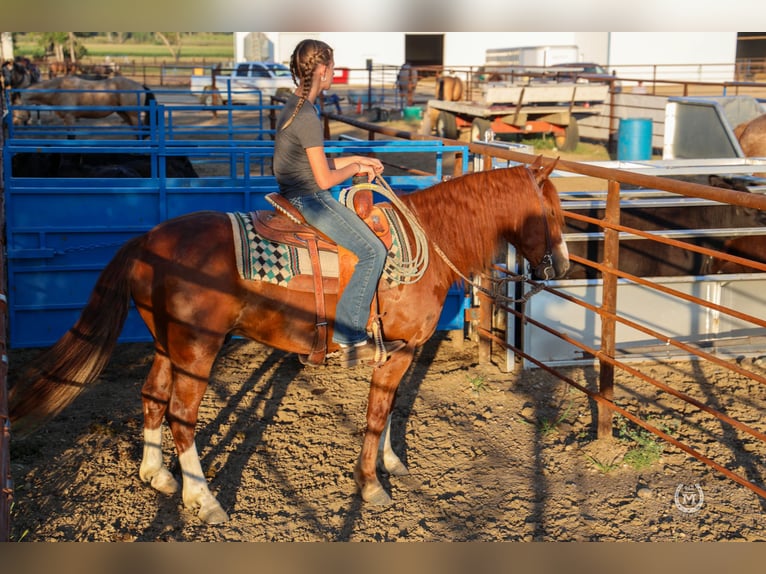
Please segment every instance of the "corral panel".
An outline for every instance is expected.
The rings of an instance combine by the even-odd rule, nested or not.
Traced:
[[[278,190],[274,176],[251,174],[249,170],[233,170],[227,177],[167,178],[160,175],[150,178],[18,177],[10,168],[5,173],[9,299],[10,345],[15,348],[48,346],[53,343],[75,323],[93,288],[99,273],[125,241],[168,219],[198,210],[243,211],[272,208],[264,198],[266,194]],[[328,153],[396,152],[431,153],[435,156],[436,176],[402,176],[388,178],[389,185],[400,190],[410,190],[428,186],[440,180],[442,152],[447,149],[439,142],[392,142],[391,146],[378,142],[347,144],[328,141]],[[15,153],[33,154],[41,150],[58,154],[92,152],[96,150],[118,153],[114,142],[36,142],[32,145],[10,138],[3,152],[8,167]],[[175,156],[188,149],[190,157],[198,166],[212,159],[224,165],[238,165],[242,157],[270,156],[261,141],[251,150],[246,143],[229,147],[229,161],[219,147],[198,142],[172,151]],[[462,289],[452,288],[439,327],[443,330],[462,329],[466,301]],[[123,342],[148,341],[149,335],[136,310],[132,308],[119,340]],[[159,166],[168,149],[147,140],[141,149]]]

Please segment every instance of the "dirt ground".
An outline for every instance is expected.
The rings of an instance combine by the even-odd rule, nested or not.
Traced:
[[[180,496],[161,495],[139,481],[141,422],[140,389],[151,360],[149,344],[122,344],[99,383],[85,392],[66,412],[35,435],[12,443],[12,468],[16,485],[12,521],[12,539],[30,541],[663,541],[764,540],[764,500],[672,446],[659,444],[618,417],[613,440],[596,441],[591,423],[593,406],[586,396],[538,369],[505,374],[498,364],[478,364],[476,345],[452,333],[441,333],[425,346],[401,387],[395,409],[394,448],[411,470],[409,477],[383,477],[395,502],[384,509],[363,504],[351,476],[364,428],[369,368],[303,368],[295,356],[236,339],[222,353],[200,411],[198,447],[212,489],[232,518],[226,525],[206,526],[182,506]],[[623,378],[617,393],[617,402],[704,450],[709,456],[763,485],[764,448],[761,442],[744,440],[690,410],[673,413],[658,395]],[[664,380],[730,406],[728,413],[748,419],[763,409],[766,392],[743,380],[722,379],[714,372],[696,372],[689,364],[650,365],[667,375]],[[592,369],[572,369],[569,376],[592,389],[596,377]],[[11,352],[12,367],[33,356],[33,350]],[[166,460],[176,460],[168,439]],[[698,488],[705,503],[693,497]]]
[[[180,496],[161,495],[139,481],[141,426],[140,390],[152,360],[150,344],[121,344],[98,384],[86,390],[68,410],[30,438],[12,441],[11,460],[15,485],[11,540],[34,541],[744,541],[765,540],[766,499],[617,416],[612,440],[596,440],[593,426],[594,404],[583,394],[539,369],[506,373],[504,358],[496,353],[492,364],[479,364],[476,341],[454,332],[438,334],[423,348],[401,386],[394,410],[393,447],[410,469],[409,477],[382,477],[394,503],[381,509],[361,503],[351,473],[361,445],[370,369],[303,368],[295,356],[242,340],[231,341],[220,356],[200,411],[197,446],[212,489],[232,519],[224,525],[206,526],[182,506]],[[618,373],[616,402],[757,484],[764,485],[765,445],[635,379]],[[766,394],[761,385],[719,369],[688,363],[639,365],[661,381],[760,429]],[[588,389],[596,389],[598,372],[591,368],[568,368],[564,374]],[[35,350],[10,350],[9,363],[12,372],[34,357]],[[179,474],[168,433],[164,450],[172,472]],[[762,362],[743,358],[741,364],[760,373]]]

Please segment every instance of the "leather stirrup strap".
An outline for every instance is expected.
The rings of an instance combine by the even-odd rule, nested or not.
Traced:
[[[317,239],[313,236],[307,235],[301,237],[306,243],[312,267],[312,273],[314,285],[315,302],[316,310],[315,336],[311,351],[307,358],[308,362],[315,365],[319,365],[323,363],[325,359],[327,351],[327,331],[328,325],[326,315],[325,299],[323,289],[323,283]]]
[[[387,352],[385,346],[382,328],[381,316],[379,312],[379,307],[378,294],[376,290],[373,300],[371,317],[369,321],[370,326],[373,336],[373,340],[375,347],[375,354],[372,363],[375,367],[383,365],[388,360]]]

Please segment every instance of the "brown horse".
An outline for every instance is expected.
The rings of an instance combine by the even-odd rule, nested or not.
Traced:
[[[144,85],[122,76],[101,80],[88,80],[73,76],[63,76],[35,84],[34,88],[20,91],[20,99],[13,103],[27,105],[44,105],[62,107],[53,111],[63,119],[65,125],[73,125],[78,118],[104,118],[116,112],[129,126],[141,126],[140,116],[138,107],[147,106],[154,97],[153,93]],[[15,108],[13,112],[13,125],[26,125],[31,117],[30,110]]]
[[[197,212],[167,221],[125,244],[103,271],[78,321],[56,344],[34,361],[31,372],[21,375],[10,391],[10,409],[15,431],[24,430],[57,414],[102,372],[115,345],[132,298],[154,338],[156,356],[143,388],[144,446],[139,477],[163,493],[176,493],[179,485],[163,462],[161,444],[163,418],[168,422],[179,457],[183,479],[182,498],[186,506],[199,509],[198,516],[207,523],[223,522],[229,518],[208,487],[195,446],[195,428],[199,408],[215,359],[229,335],[242,336],[288,352],[307,354],[313,349],[316,317],[314,293],[261,281],[242,280],[237,268],[231,221],[227,213]],[[389,433],[392,404],[400,381],[412,363],[415,350],[434,334],[449,288],[459,278],[482,270],[491,262],[501,239],[511,242],[528,260],[536,275],[543,278],[563,277],[568,268],[568,253],[561,234],[562,216],[557,191],[548,178],[556,162],[544,167],[541,157],[534,164],[465,175],[401,197],[403,204],[416,215],[429,244],[430,259],[423,275],[413,283],[390,285],[381,282],[378,299],[385,337],[405,340],[407,345],[373,368],[367,408],[367,427],[354,475],[364,501],[387,505],[391,500],[379,481],[375,467],[380,453],[382,466],[392,475],[406,474],[407,470],[391,448]],[[336,295],[327,293],[328,351],[338,350],[331,341]]]
[[[737,125],[733,130],[746,157],[766,157],[766,114],[763,114],[751,120]]]
[[[464,87],[461,78],[454,76],[442,76],[437,78],[436,83],[436,90],[435,95],[437,99],[445,101],[460,101],[463,96],[463,91]]]

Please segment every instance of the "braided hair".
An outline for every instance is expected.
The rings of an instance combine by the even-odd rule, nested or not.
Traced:
[[[281,128],[283,130],[289,126],[302,108],[310,92],[316,67],[321,64],[330,65],[333,61],[333,49],[324,42],[312,39],[304,39],[296,46],[291,56],[290,63],[290,69],[295,85],[303,85],[302,91],[299,95],[299,101],[291,115]]]

